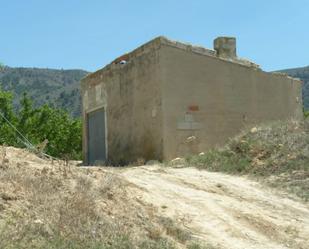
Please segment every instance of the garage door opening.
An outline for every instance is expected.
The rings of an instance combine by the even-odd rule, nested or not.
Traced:
[[[87,114],[87,133],[88,137],[87,142],[88,148],[87,159],[88,165],[104,165],[107,159],[106,146],[106,130],[105,109],[103,108],[100,109],[96,110]]]

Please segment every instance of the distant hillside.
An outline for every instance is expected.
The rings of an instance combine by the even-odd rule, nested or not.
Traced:
[[[50,69],[28,68],[22,68],[0,67],[0,82],[2,90],[8,90],[14,92],[14,104],[17,109],[19,105],[19,100],[23,93],[23,92],[27,92],[29,96],[33,99],[35,105],[38,106],[47,103],[54,105],[55,107],[59,107],[67,110],[74,116],[79,116],[81,112],[81,104],[79,86],[80,79],[89,73],[83,70],[60,70]]]
[[[309,66],[305,67],[297,68],[282,70],[280,72],[288,73],[287,74],[293,77],[300,78],[303,82],[304,80],[303,91],[303,96],[304,108],[307,110],[309,110]]]

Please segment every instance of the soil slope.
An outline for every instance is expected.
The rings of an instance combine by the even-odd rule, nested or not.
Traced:
[[[157,166],[143,166],[124,170],[121,174],[126,179],[137,186],[138,190],[131,192],[142,200],[157,207],[161,215],[169,217],[180,221],[197,237],[221,248],[246,249],[252,248],[257,249],[309,248],[309,211],[308,204],[294,201],[266,187],[245,178],[198,170],[193,168],[164,168]]]
[[[198,170],[194,168],[175,168],[159,165],[119,168],[95,167],[76,167],[76,163],[69,165],[41,159],[27,151],[10,147],[1,147],[0,152],[0,220],[0,248],[18,248],[26,242],[29,248],[57,248],[44,246],[55,236],[55,231],[71,239],[69,243],[76,241],[84,242],[85,238],[96,239],[100,244],[108,238],[113,239],[116,232],[120,235],[124,233],[131,237],[130,244],[101,248],[173,248],[164,239],[175,242],[176,248],[271,249],[281,249],[285,248],[304,249],[309,248],[309,204],[290,199],[287,194],[276,191],[246,178]],[[187,247],[194,238],[210,245],[205,247]],[[4,221],[11,221],[3,231]],[[16,247],[12,247],[13,239],[15,241]],[[84,246],[80,248],[99,248]],[[67,248],[65,244],[59,248]]]

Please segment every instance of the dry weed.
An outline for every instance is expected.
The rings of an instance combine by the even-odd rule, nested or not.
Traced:
[[[304,123],[293,121],[287,122],[277,122],[256,127],[254,130],[250,129],[243,132],[238,136],[230,140],[224,148],[211,150],[203,155],[194,156],[187,158],[187,165],[214,171],[220,171],[235,174],[247,174],[258,178],[264,180],[272,186],[281,188],[294,194],[300,197],[304,200],[309,200],[309,187],[308,183],[309,169],[309,132]]]
[[[68,248],[81,249],[87,248],[96,249],[122,249],[131,248],[160,249],[177,248],[176,244],[183,244],[189,239],[189,235],[171,220],[164,220],[156,215],[156,209],[132,197],[132,186],[120,177],[112,173],[99,169],[90,169],[72,168],[64,173],[64,165],[49,161],[36,158],[27,153],[10,149],[8,154],[3,152],[3,158],[7,158],[9,166],[6,170],[0,170],[0,249],[31,248],[64,249]],[[12,151],[26,160],[18,160],[12,157]],[[28,162],[25,158],[31,158]]]

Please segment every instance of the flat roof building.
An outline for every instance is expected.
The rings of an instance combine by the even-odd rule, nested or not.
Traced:
[[[83,147],[84,163],[90,165],[107,163],[112,164],[124,164],[135,161],[139,158],[146,160],[168,160],[176,157],[199,153],[224,144],[229,138],[234,136],[246,126],[254,125],[268,121],[291,119],[302,119],[301,81],[283,74],[263,72],[255,63],[237,57],[236,50],[236,39],[232,37],[220,37],[214,40],[214,50],[173,41],[163,37],[158,37],[131,52],[116,59],[108,65],[84,78],[81,83],[83,107]]]

